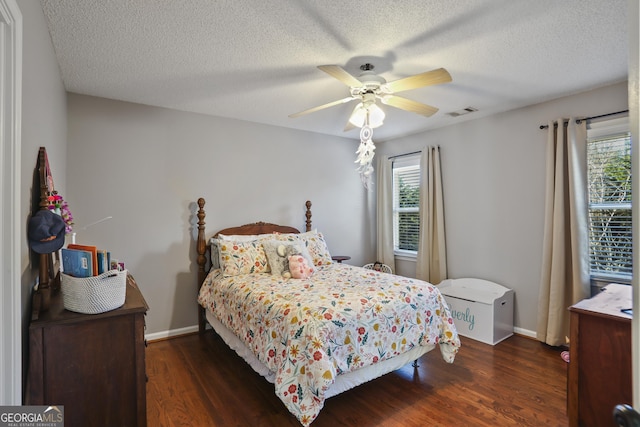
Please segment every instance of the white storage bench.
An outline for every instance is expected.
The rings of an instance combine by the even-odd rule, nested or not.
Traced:
[[[513,290],[493,282],[474,278],[462,278],[458,279],[448,279],[441,282],[438,287],[450,308],[457,330],[460,335],[493,345],[513,335]]]

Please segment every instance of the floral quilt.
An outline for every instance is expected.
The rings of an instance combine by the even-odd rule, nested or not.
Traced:
[[[338,375],[391,358],[418,346],[439,344],[444,361],[452,363],[461,344],[448,307],[437,288],[427,282],[342,264],[318,266],[316,272],[308,279],[287,279],[267,273],[239,275],[224,278],[219,269],[212,271],[201,288],[197,302],[212,311],[223,324],[233,331],[275,375],[276,394],[305,427],[317,417],[324,404],[324,394]]]

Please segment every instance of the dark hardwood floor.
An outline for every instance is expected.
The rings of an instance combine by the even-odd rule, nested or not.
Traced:
[[[394,372],[329,399],[312,427],[359,426],[567,426],[566,405],[566,364],[560,357],[560,351],[525,337],[514,336],[494,346],[462,337],[462,347],[453,364],[443,362],[438,348],[420,358],[418,368],[414,369],[410,364]],[[147,386],[148,426],[301,426],[275,395],[273,386],[257,374],[218,337],[210,331],[202,336],[191,335],[150,343],[146,355],[147,372],[149,379]]]

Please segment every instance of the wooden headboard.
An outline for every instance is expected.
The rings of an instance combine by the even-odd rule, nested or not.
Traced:
[[[204,198],[199,198],[197,202],[199,208],[197,212],[198,222],[198,231],[196,247],[197,251],[198,275],[198,293],[207,273],[206,268],[207,262],[207,258],[206,254],[209,249],[208,241],[205,231],[205,218],[206,216],[204,208],[205,202]],[[299,233],[299,230],[295,227],[263,222],[258,222],[239,226],[226,228],[215,233],[214,236],[219,234],[232,235],[251,235],[277,233]],[[312,218],[311,207],[312,203],[309,201],[305,202],[306,231],[311,231],[312,227],[311,216]],[[204,308],[198,305],[198,323],[200,333],[204,332],[206,320],[204,314]]]

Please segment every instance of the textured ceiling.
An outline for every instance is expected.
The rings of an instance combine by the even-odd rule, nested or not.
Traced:
[[[390,81],[442,67],[446,68],[454,80],[450,83],[402,92],[402,96],[440,108],[439,112],[429,118],[383,105],[387,117],[383,126],[374,131],[374,140],[380,141],[484,116],[625,80],[627,76],[627,0],[180,0],[41,0],[66,89],[72,92],[358,139],[358,130],[342,131],[355,103],[340,105],[294,119],[287,115],[349,96],[348,87],[315,67],[326,64],[338,64],[357,77],[361,63],[374,63],[375,71]],[[456,119],[446,114],[470,106],[480,111]]]

